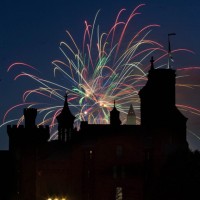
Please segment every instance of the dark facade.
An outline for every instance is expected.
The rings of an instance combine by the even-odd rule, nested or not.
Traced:
[[[15,169],[14,168],[14,164],[12,156],[10,152],[5,150],[1,151],[0,152],[0,180],[1,184],[0,195],[0,200],[10,200],[12,196],[12,194],[14,190],[14,180],[16,180],[15,173],[14,174]]]
[[[110,124],[106,125],[95,125],[89,124],[85,121],[81,123],[80,130],[74,128],[73,123],[75,118],[70,111],[68,105],[66,97],[63,109],[57,118],[58,122],[58,139],[53,141],[48,141],[49,137],[49,131],[48,127],[38,127],[35,125],[36,109],[24,109],[25,122],[25,126],[8,126],[8,132],[10,144],[9,148],[9,152],[14,158],[14,165],[15,179],[12,199],[29,200],[65,199],[72,200],[147,200],[152,198],[152,192],[159,179],[160,174],[167,160],[170,155],[188,151],[188,147],[186,139],[186,123],[187,119],[180,113],[175,104],[175,70],[171,69],[154,69],[153,62],[148,75],[148,80],[146,84],[139,93],[141,101],[141,125],[122,125],[119,116],[120,114],[114,103],[114,107],[110,114]]]

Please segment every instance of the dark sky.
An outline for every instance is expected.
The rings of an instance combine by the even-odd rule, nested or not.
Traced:
[[[95,15],[99,9],[101,10],[98,18],[98,22],[105,31],[109,29],[113,23],[120,9],[125,8],[129,14],[139,3],[144,3],[147,5],[140,9],[141,15],[136,19],[138,26],[155,23],[161,26],[152,30],[151,38],[167,46],[167,34],[173,32],[177,33],[173,38],[173,48],[177,47],[191,49],[196,54],[182,54],[175,59],[175,66],[197,67],[200,66],[200,1],[196,0],[191,1],[175,0],[151,0],[147,1],[121,0],[100,0],[102,1],[90,0],[32,0],[1,0],[0,5],[0,77],[1,80],[0,85],[1,94],[0,101],[0,116],[1,124],[5,111],[12,106],[18,103],[22,102],[22,92],[32,86],[33,81],[25,80],[14,81],[13,79],[17,73],[16,71],[7,72],[7,68],[14,62],[24,62],[36,67],[40,71],[41,75],[51,80],[53,74],[51,61],[62,58],[59,48],[59,43],[66,39],[66,30],[69,30],[77,42],[81,44],[85,20],[92,23]],[[186,112],[185,115],[189,118],[188,122],[188,126],[196,135],[189,133],[187,138],[192,149],[200,149],[200,140],[196,136],[200,137],[200,116]],[[200,91],[197,87],[194,89],[180,91],[182,101],[196,108],[200,108]],[[0,149],[7,149],[8,145],[8,140],[5,127],[0,129]],[[188,77],[188,82],[192,81],[192,84],[200,85],[200,73],[193,72],[192,77]],[[12,112],[7,119],[14,119],[16,113]]]

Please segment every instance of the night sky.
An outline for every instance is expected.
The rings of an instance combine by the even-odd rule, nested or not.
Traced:
[[[147,1],[121,0],[103,0],[99,1],[73,0],[21,0],[17,1],[13,0],[1,0],[0,7],[0,80],[1,78],[0,87],[1,92],[0,105],[0,125],[2,122],[4,113],[12,106],[22,102],[22,97],[23,91],[34,86],[33,81],[22,79],[15,81],[13,80],[16,74],[20,72],[22,68],[8,72],[7,69],[12,63],[19,62],[27,63],[37,68],[40,74],[47,79],[52,79],[53,75],[53,70],[51,62],[56,59],[62,59],[62,55],[59,49],[59,43],[66,39],[66,30],[69,30],[78,43],[81,44],[84,28],[84,20],[92,23],[96,13],[100,8],[100,13],[98,18],[98,22],[103,30],[107,31],[112,26],[118,12],[121,8],[126,8],[128,15],[138,4],[143,3],[147,5],[140,9],[141,14],[136,19],[135,25],[159,24],[160,28],[154,28],[150,35],[152,39],[157,41],[167,46],[167,34],[173,32],[177,35],[173,37],[172,48],[186,48],[195,52],[195,54],[183,53],[174,57],[175,63],[175,67],[183,66],[184,67],[200,67],[200,1],[196,0],[191,1],[173,0],[151,0]],[[188,139],[191,149],[200,149],[200,140],[195,136],[200,137],[200,116],[186,112],[183,114],[189,118],[188,123],[189,129],[193,131],[195,135],[188,133]],[[181,98],[183,103],[194,107],[200,110],[200,88],[196,87],[192,89],[180,89]],[[5,127],[0,129],[0,149],[8,149],[8,140]],[[200,70],[192,73],[192,76],[188,77],[188,82],[192,81],[192,84],[196,85],[200,84]],[[8,119],[13,119],[20,114],[13,112],[8,116]],[[17,111],[22,113],[22,108]]]

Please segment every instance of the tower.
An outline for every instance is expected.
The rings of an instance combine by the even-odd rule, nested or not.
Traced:
[[[164,142],[166,147],[159,147],[166,150],[170,146],[171,149],[183,149],[187,148],[186,135],[186,124],[187,118],[180,112],[176,106],[175,101],[175,95],[176,71],[170,68],[168,69],[161,68],[157,69],[154,68],[154,61],[152,56],[151,61],[151,67],[148,74],[148,79],[146,85],[140,90],[139,94],[141,102],[141,125],[146,128],[148,134],[153,135],[157,135],[157,139]]]
[[[37,109],[33,108],[25,108],[24,111],[25,127],[28,128],[32,128],[36,127],[35,122],[35,121],[37,114]]]
[[[73,128],[74,130],[73,126],[75,118],[72,114],[69,108],[68,103],[68,96],[66,93],[65,98],[64,106],[61,112],[57,117],[58,125],[58,140],[64,142],[70,141],[70,140],[72,136]]]
[[[184,124],[186,123],[186,119],[180,112],[177,108],[175,104],[175,83],[176,71],[170,68],[171,69],[155,69],[154,66],[154,61],[152,56],[150,63],[151,61],[151,67],[149,71],[148,78],[148,80],[145,86],[140,90],[139,94],[141,101],[141,124],[147,126],[145,125],[150,125],[152,126],[156,124],[164,125],[177,124],[183,123]]]
[[[117,126],[121,124],[121,121],[119,116],[120,114],[120,112],[116,109],[115,104],[115,99],[114,101],[114,106],[112,110],[111,112],[110,110],[110,125],[115,126]]]
[[[127,116],[127,123],[125,124],[130,125],[136,125],[136,116],[132,105],[131,103]]]
[[[24,108],[24,117],[25,125],[12,125],[14,126],[8,125],[7,127],[7,131],[9,138],[9,150],[12,156],[14,164],[13,169],[14,167],[14,176],[13,178],[14,182],[14,186],[13,199],[25,199],[36,200],[36,173],[37,165],[36,163],[38,159],[39,149],[40,147],[45,146],[50,136],[49,131],[49,126],[41,126],[37,127],[35,123],[36,118],[37,114],[37,109],[33,108]]]
[[[37,127],[35,122],[37,114],[37,109],[33,108],[25,108],[23,112],[24,116],[25,126],[23,125],[18,125],[20,126],[14,125],[13,126],[9,125],[7,127],[7,131],[9,138],[9,150],[14,152],[16,149],[21,148],[19,149],[23,148],[37,145],[43,143],[44,143],[48,140],[50,136],[49,131],[49,126],[45,126],[39,125],[41,126]]]

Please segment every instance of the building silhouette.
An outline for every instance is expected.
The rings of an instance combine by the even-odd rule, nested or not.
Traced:
[[[126,124],[129,125],[136,125],[136,115],[133,108],[132,104],[131,103],[127,116],[127,120]]]
[[[189,151],[186,139],[186,125],[187,119],[177,108],[175,104],[175,85],[176,71],[172,69],[155,69],[153,59],[151,59],[151,67],[148,74],[148,79],[146,85],[140,90],[139,95],[141,102],[141,125],[136,125],[135,114],[131,104],[127,119],[127,125],[122,125],[120,119],[120,113],[117,109],[115,102],[112,111],[110,111],[110,124],[90,124],[86,121],[82,121],[78,132],[74,125],[75,118],[69,108],[66,94],[64,105],[61,113],[57,116],[58,126],[58,140],[49,141],[49,127],[36,126],[35,121],[37,113],[36,109],[30,108],[24,109],[25,126],[9,125],[7,129],[9,140],[9,154],[12,158],[13,166],[12,172],[14,177],[11,182],[12,188],[8,199],[33,200],[106,200],[144,200],[160,198],[157,188],[160,186],[159,181],[162,180],[161,176],[169,159],[173,155],[186,155]],[[165,191],[161,189],[159,191]]]

